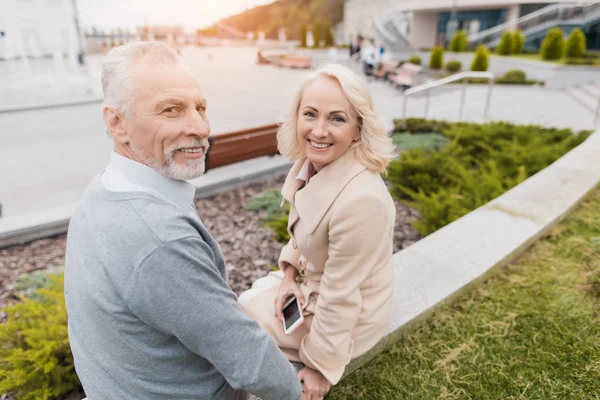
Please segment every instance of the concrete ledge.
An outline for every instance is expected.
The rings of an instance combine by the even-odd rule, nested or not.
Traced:
[[[290,169],[291,165],[283,156],[265,156],[210,170],[205,175],[190,182],[196,186],[196,198],[203,198],[210,197],[219,193],[228,191],[258,181],[283,175]],[[69,222],[71,217],[77,208],[77,204],[71,204],[66,206],[10,217],[0,218],[0,249],[16,245],[20,245],[31,241],[53,236],[67,232]]]
[[[26,105],[18,105],[14,106],[0,107],[0,114],[5,113],[27,111],[33,110],[37,110],[60,107],[66,107],[73,106],[90,104],[101,103],[103,100],[102,96],[93,96],[86,98],[82,98],[78,100],[71,100],[51,102],[42,103],[38,104]]]
[[[373,358],[426,318],[441,305],[459,296],[523,253],[526,249],[577,206],[600,181],[600,132],[597,131],[579,146],[545,169],[491,202],[428,236],[406,249],[394,254],[395,284],[393,317],[385,338],[368,353],[352,361],[346,370],[345,377]]]

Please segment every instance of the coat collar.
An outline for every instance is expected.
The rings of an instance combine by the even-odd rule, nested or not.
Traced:
[[[296,208],[297,213],[291,212],[288,227],[291,228],[298,218],[301,218],[308,233],[314,232],[324,216],[340,193],[351,180],[366,169],[349,151],[348,152],[326,166],[310,179],[309,183],[301,190],[299,190],[305,182],[296,178],[306,159],[303,158],[295,162],[287,177],[282,190],[282,197]]]

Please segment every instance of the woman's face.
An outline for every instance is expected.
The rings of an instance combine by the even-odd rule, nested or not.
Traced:
[[[338,158],[348,150],[352,143],[360,139],[360,135],[355,117],[351,116],[351,105],[345,97],[341,87],[336,81],[321,76],[314,80],[304,89],[298,113],[297,128],[297,135],[305,156],[313,165],[317,171]]]

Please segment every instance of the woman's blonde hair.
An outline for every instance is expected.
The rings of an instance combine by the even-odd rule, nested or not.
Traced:
[[[293,104],[281,125],[277,135],[279,152],[292,161],[302,158],[303,152],[297,136],[297,124],[299,108],[305,88],[312,82],[320,77],[328,78],[338,83],[351,106],[351,112],[357,123],[360,134],[360,139],[352,144],[348,150],[354,153],[355,158],[368,169],[377,172],[383,172],[394,157],[394,146],[391,139],[387,134],[384,122],[378,116],[375,112],[371,97],[362,79],[349,69],[340,65],[329,64],[312,73],[304,82],[295,96]]]

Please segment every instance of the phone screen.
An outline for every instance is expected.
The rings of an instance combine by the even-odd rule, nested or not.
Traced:
[[[294,298],[292,302],[283,309],[284,318],[285,322],[285,328],[288,329],[297,321],[299,320],[301,316],[299,306],[296,298]]]

